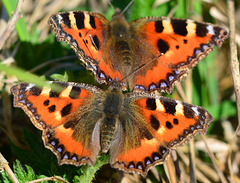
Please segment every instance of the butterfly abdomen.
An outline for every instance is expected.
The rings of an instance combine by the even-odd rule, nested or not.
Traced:
[[[101,144],[102,152],[106,153],[109,149],[115,133],[116,125],[117,118],[121,110],[123,99],[122,93],[118,90],[116,89],[112,89],[114,90],[108,90],[111,92],[107,92],[107,93],[104,99],[105,99],[103,103],[103,111],[105,116],[101,124]]]
[[[129,44],[127,41],[125,41],[122,40],[117,42],[116,41],[115,48],[117,55],[118,55],[120,56],[121,54],[122,60],[124,60],[124,64],[130,66],[131,62],[131,56],[132,56]]]
[[[106,153],[109,149],[115,133],[116,119],[117,118],[104,118],[103,122],[102,120],[101,129],[101,138],[100,136],[101,140],[100,140],[101,142],[101,146],[102,152]]]
[[[118,62],[118,66],[121,67],[126,67],[122,69],[125,70],[131,68],[133,58],[132,60],[132,57],[133,55],[130,40],[131,42],[132,37],[131,33],[130,26],[127,22],[123,15],[119,14],[116,14],[113,18],[109,25],[110,29],[110,33],[112,40],[113,49],[115,58],[116,58],[116,62]]]

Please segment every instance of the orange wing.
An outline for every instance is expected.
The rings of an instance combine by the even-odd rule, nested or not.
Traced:
[[[110,50],[108,43],[109,39],[109,23],[107,19],[101,14],[84,11],[73,12],[71,11],[69,12],[64,12],[52,15],[49,19],[49,23],[52,27],[56,34],[58,41],[66,41],[74,50],[78,56],[81,61],[86,65],[87,69],[91,70],[94,74],[98,82],[102,83],[103,82],[107,83],[112,81],[113,79],[117,78],[121,81],[122,77],[118,70],[113,66],[112,62],[108,63],[109,58],[105,58],[104,53],[105,49]]]
[[[213,117],[204,109],[194,105],[183,103],[179,101],[160,96],[147,94],[134,94],[126,95],[131,104],[125,108],[124,119],[120,116],[119,120],[121,125],[120,132],[124,138],[117,140],[110,150],[111,160],[112,166],[128,172],[136,172],[146,176],[148,170],[154,165],[163,163],[171,150],[183,145],[190,139],[199,133],[206,133],[209,125],[213,121]]]
[[[54,92],[49,88],[40,89],[32,84],[21,83],[12,87],[11,90],[14,96],[14,106],[22,108],[29,117],[34,125],[39,129],[43,131],[42,137],[45,145],[48,148],[56,155],[60,164],[70,164],[79,165],[87,163],[94,164],[100,149],[99,139],[95,139],[94,143],[91,140],[95,124],[97,119],[93,120],[88,118],[89,123],[80,123],[79,119],[84,115],[86,116],[90,107],[88,104],[94,99],[95,94],[99,93],[101,91],[93,87],[90,89],[87,85],[62,82],[54,82],[53,84],[58,86],[62,90],[60,93]],[[75,128],[85,129],[76,131]],[[78,118],[76,117],[76,113],[79,113]]]
[[[59,87],[61,92],[54,92],[51,87],[40,89],[31,84],[20,83],[10,88],[14,96],[14,105],[23,109],[37,128],[43,131],[43,138],[45,146],[55,153],[60,164],[68,164],[79,165],[87,163],[93,165],[95,162],[100,150],[105,153],[110,149],[110,162],[112,166],[127,172],[134,172],[146,175],[148,170],[154,165],[164,162],[170,151],[182,145],[195,135],[199,133],[206,133],[208,126],[213,119],[211,115],[203,108],[160,96],[146,93],[131,93],[123,95],[119,85],[110,87],[104,92],[97,88],[89,85],[63,82],[52,82]]]
[[[170,18],[150,17],[145,17],[136,20],[130,23],[131,26],[136,35],[140,36],[140,38],[133,41],[133,45],[141,51],[140,55],[137,51],[135,54],[138,65],[147,65],[134,75],[134,85],[137,90],[142,87],[149,91],[158,90],[171,92],[173,83],[178,80],[187,73],[187,71],[193,67],[212,50],[214,45],[221,47],[222,43],[228,36],[228,32],[222,28],[208,23],[195,22],[197,21]]]
[[[121,12],[116,12],[109,23],[101,14],[83,11],[84,12],[68,12],[52,15],[49,20],[49,24],[52,26],[57,36],[58,40],[64,40],[74,49],[80,60],[84,62],[88,69],[92,70],[98,82],[104,82],[108,83],[114,80],[120,81],[122,87],[125,91],[127,85],[131,90],[160,91],[164,91],[171,92],[174,82],[181,79],[184,75],[212,50],[214,45],[221,47],[222,43],[228,36],[228,32],[222,28],[211,24],[197,22],[190,20],[186,20],[152,17],[146,17],[138,19],[128,24]]]

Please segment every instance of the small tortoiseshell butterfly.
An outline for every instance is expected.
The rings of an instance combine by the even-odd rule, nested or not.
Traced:
[[[80,59],[86,65],[87,69],[91,70],[99,83],[105,82],[108,84],[117,79],[120,83],[123,90],[129,87],[131,91],[143,90],[152,92],[156,90],[160,92],[165,91],[171,93],[174,82],[181,79],[184,75],[212,50],[215,45],[219,47],[228,36],[228,32],[222,28],[212,24],[174,18],[144,17],[128,23],[122,13],[117,9],[110,22],[102,15],[98,13],[84,11],[72,12],[74,11],[60,13],[50,16],[49,23],[53,29],[59,41],[65,41],[73,48]]]
[[[50,87],[45,87],[41,89],[32,84],[20,83],[10,88],[14,96],[14,107],[21,107],[30,118],[34,125],[43,132],[42,136],[45,146],[51,150],[57,157],[60,164],[72,164],[78,166],[87,163],[91,165],[95,163],[97,157],[100,152],[110,152],[110,163],[112,167],[117,168],[126,172],[132,172],[139,173],[145,176],[150,168],[154,165],[161,164],[169,154],[171,150],[181,146],[198,133],[206,133],[209,125],[213,119],[211,115],[204,109],[200,107],[157,95],[144,92],[136,92],[123,94],[119,84],[115,82],[105,91],[91,85],[66,82],[54,82],[52,83],[61,87],[61,92],[52,91]]]

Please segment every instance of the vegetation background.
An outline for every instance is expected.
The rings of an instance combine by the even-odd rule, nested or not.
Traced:
[[[230,59],[229,40],[226,40],[220,50],[216,49],[212,52],[194,68],[187,78],[182,80],[180,85],[174,89],[173,93],[170,97],[181,100],[185,94],[187,101],[203,107],[209,111],[215,119],[209,128],[207,137],[199,136],[194,138],[195,143],[191,142],[178,150],[162,165],[157,166],[151,169],[146,178],[133,174],[126,174],[111,168],[108,162],[108,156],[101,156],[94,167],[85,166],[77,167],[69,165],[58,166],[56,156],[49,150],[44,148],[41,138],[41,132],[34,127],[23,111],[12,107],[12,97],[9,91],[10,87],[19,80],[34,83],[39,82],[40,78],[32,76],[29,73],[39,76],[43,76],[50,80],[54,79],[88,83],[93,85],[97,85],[91,72],[85,70],[71,48],[64,42],[59,43],[47,22],[50,15],[61,11],[78,10],[85,10],[102,13],[109,21],[114,12],[107,0],[43,0],[39,1],[29,0],[24,0],[21,8],[22,16],[18,21],[11,35],[4,43],[0,53],[0,72],[0,88],[0,152],[8,162],[19,182],[25,182],[39,179],[43,181],[62,182],[66,181],[73,182],[167,182],[188,182],[196,180],[198,182],[227,182],[234,179],[236,182],[240,182],[240,138],[234,138],[234,133],[238,125],[236,104],[230,67]],[[226,1],[220,0],[148,0],[135,0],[125,14],[129,21],[146,16],[167,16],[181,18],[189,18],[195,20],[213,23],[228,29],[227,6]],[[17,0],[1,0],[0,5],[0,38],[7,25],[9,18],[16,8]],[[236,42],[239,51],[240,41],[240,1],[236,0],[235,11],[237,33]],[[129,0],[111,1],[114,8],[124,9],[128,4]],[[0,165],[2,169],[0,176],[0,181],[7,182],[11,181],[3,166],[2,159]]]

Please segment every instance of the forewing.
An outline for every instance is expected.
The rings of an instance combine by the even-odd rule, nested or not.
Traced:
[[[213,46],[221,47],[222,43],[228,36],[228,32],[224,29],[218,26],[212,24],[180,19],[171,18],[149,17],[144,17],[131,22],[130,24],[134,33],[133,46],[136,53],[136,61],[139,66],[145,66],[135,73],[135,80],[133,85],[136,89],[140,89],[142,87],[149,91],[154,91],[154,90],[171,92],[174,82],[178,80],[183,76],[203,58],[207,56],[209,52],[213,50]]]
[[[109,82],[116,78],[121,78],[120,72],[113,67],[112,60],[108,59],[109,54],[105,54],[111,51],[110,50],[111,41],[109,33],[109,23],[106,18],[102,15],[98,13],[89,12],[85,11],[71,11],[67,12],[64,12],[52,15],[49,19],[48,23],[50,24],[56,34],[58,41],[66,41],[74,50],[78,56],[81,61],[86,65],[87,69],[93,72],[98,82]]]
[[[50,87],[45,87],[41,89],[32,84],[20,83],[12,87],[11,90],[14,96],[14,106],[22,108],[24,111],[30,118],[33,124],[39,129],[43,131],[42,137],[45,145],[48,148],[56,155],[60,164],[70,164],[79,165],[87,163],[92,164],[94,163],[100,149],[99,138],[94,141],[92,141],[91,137],[95,128],[98,119],[92,120],[92,114],[96,112],[91,108],[95,96],[102,92],[96,88],[83,84],[70,83],[66,82],[54,82],[53,85],[58,86],[61,90],[61,92],[52,91]],[[98,112],[94,117],[100,116]],[[77,130],[83,128],[86,130]],[[95,147],[91,146],[95,143]]]

